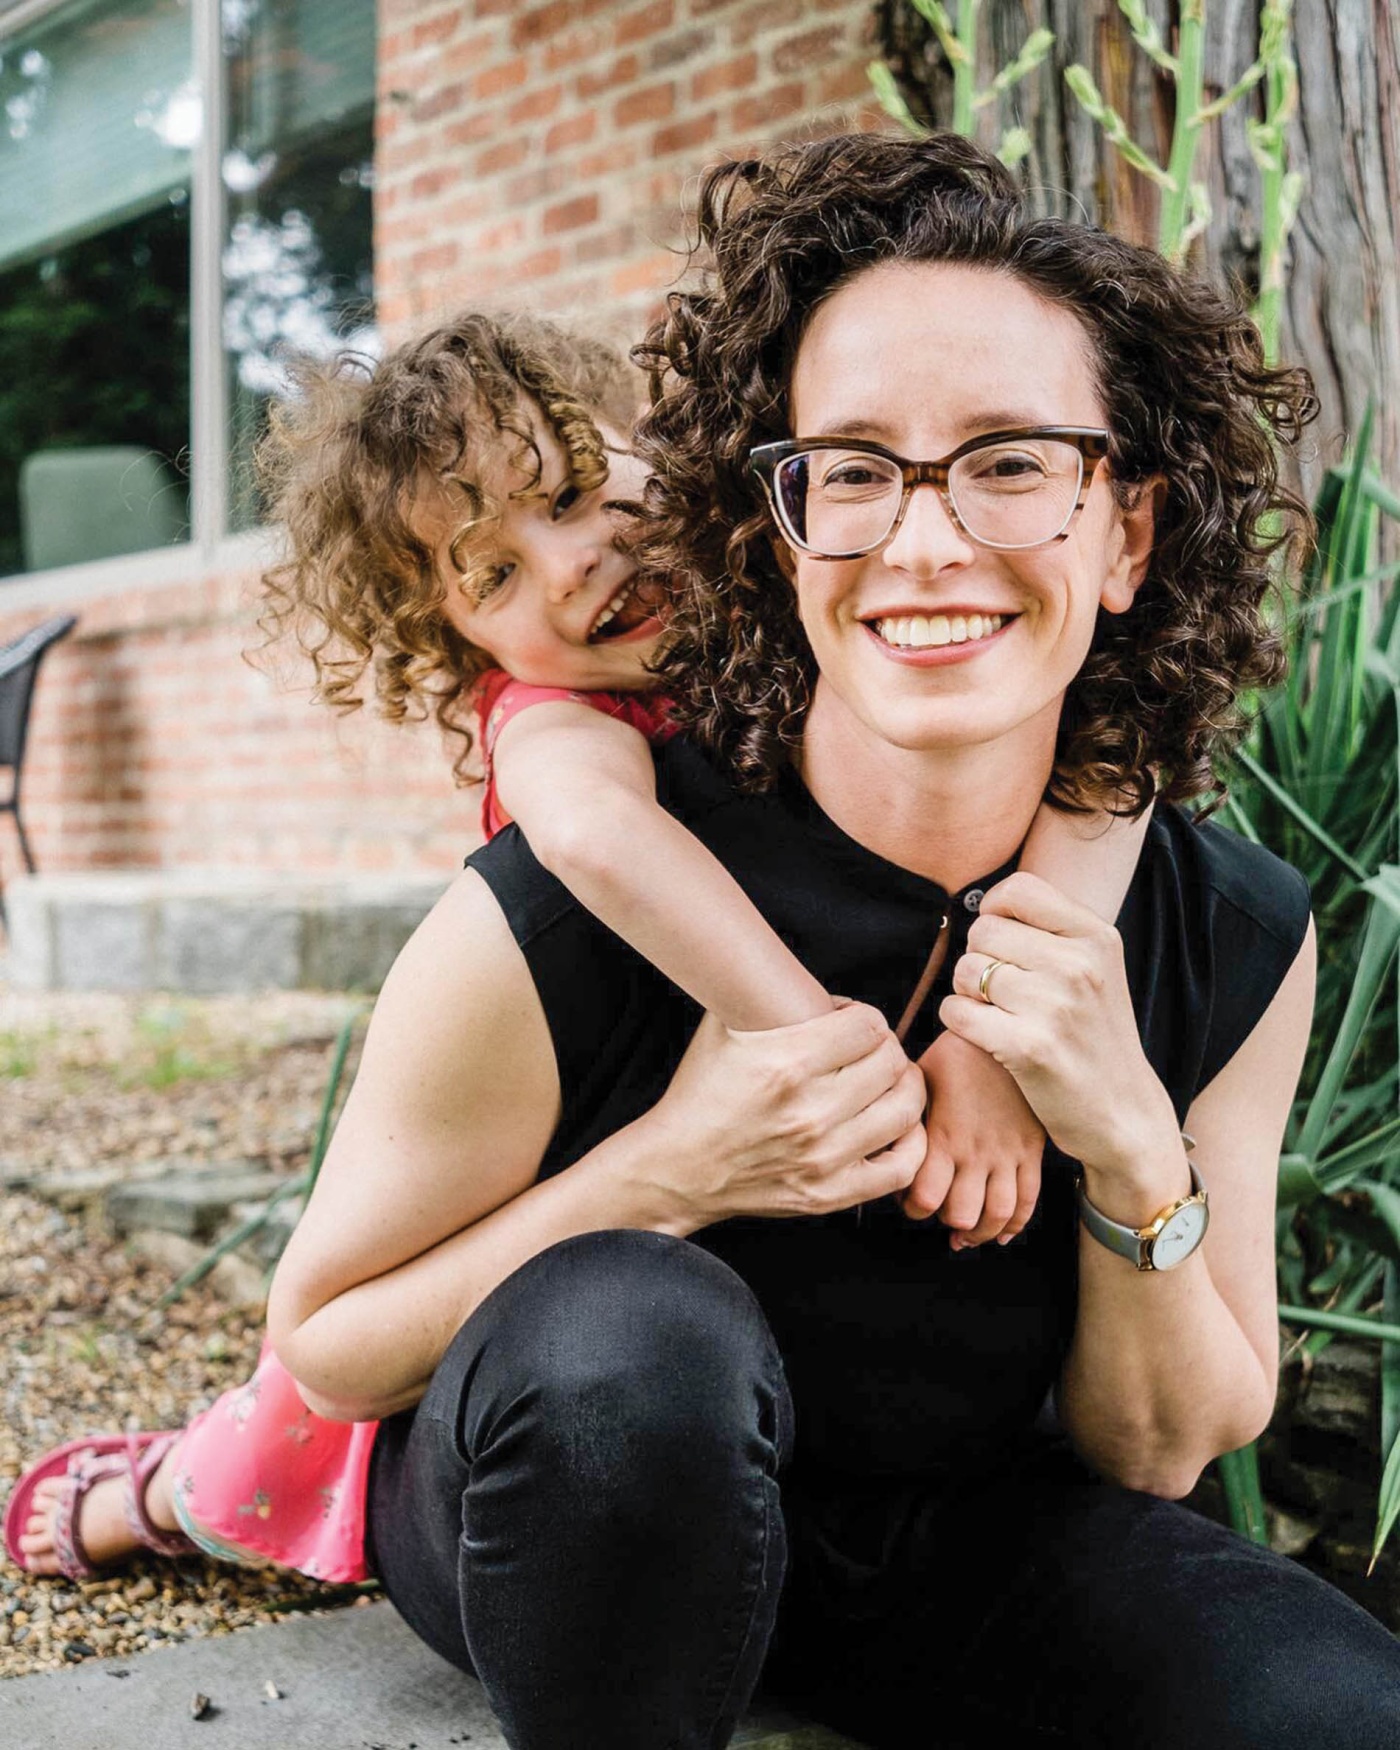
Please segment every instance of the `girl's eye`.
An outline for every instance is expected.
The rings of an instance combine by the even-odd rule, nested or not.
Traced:
[[[484,568],[469,579],[470,591],[479,604],[497,593],[508,581],[515,569],[514,564],[507,563],[497,566]]]
[[[582,495],[576,486],[570,483],[562,488],[554,500],[551,508],[552,516],[557,520],[568,512],[580,499]]]

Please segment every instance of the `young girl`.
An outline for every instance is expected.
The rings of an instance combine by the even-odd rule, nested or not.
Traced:
[[[292,634],[314,662],[319,696],[340,710],[357,708],[367,668],[381,709],[396,721],[433,706],[439,724],[463,739],[459,778],[478,730],[484,770],[483,827],[489,837],[514,820],[541,862],[590,910],[729,1029],[793,1026],[830,1009],[834,998],[801,965],[722,866],[657,803],[649,745],[672,732],[651,666],[664,638],[664,590],[637,575],[625,545],[629,505],[641,499],[646,483],[625,441],[637,398],[630,368],[610,349],[543,321],[469,314],[434,330],[368,368],[349,360],[304,376],[299,396],[277,409],[262,460],[290,556],[264,578],[269,634]],[[33,1572],[82,1577],[143,1547],[294,1567],[323,1580],[364,1579],[364,1486],[376,1424],[331,1422],[311,1412],[267,1345],[253,1378],[177,1432],[89,1437],[54,1450],[19,1480],[5,1516],[8,1553]],[[1014,1238],[1035,1208],[1044,1135],[1008,1074],[983,1053],[945,1032],[920,1060],[930,1093],[925,1161],[902,1201],[912,1219],[939,1213],[958,1247]],[[1118,913],[1146,825],[1041,810],[1021,861],[1110,919]],[[910,968],[910,999],[899,1033],[913,1020],[944,951],[947,921],[930,918],[928,965]],[[908,628],[909,639],[959,642],[997,628],[958,619]]]

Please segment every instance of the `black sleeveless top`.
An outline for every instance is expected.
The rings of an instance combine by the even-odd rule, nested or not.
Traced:
[[[746,1279],[762,1305],[783,1356],[796,1410],[798,1460],[840,1473],[905,1477],[974,1470],[1029,1437],[1069,1345],[1075,1312],[1077,1243],[1070,1164],[1048,1148],[1039,1208],[1015,1242],[953,1253],[939,1222],[910,1223],[891,1199],[823,1218],[730,1220],[692,1236]],[[906,1041],[916,1056],[940,1031],[936,1015],[981,896],[1010,866],[955,894],[866,850],[829,820],[792,772],[770,796],[740,796],[693,745],[679,738],[657,752],[659,797],[735,876],[779,934],[830,991],[873,1004],[895,1025],[926,962],[945,910],[952,930],[945,964]],[[1303,942],[1310,910],[1303,878],[1268,852],[1213,823],[1196,825],[1174,807],[1158,807],[1118,923],[1145,1054],[1171,1096],[1179,1118],[1245,1040],[1267,1007]],[[467,860],[494,894],[528,963],[552,1035],[562,1089],[562,1115],[539,1172],[557,1173],[658,1101],[699,1019],[696,1006],[579,904],[536,860],[514,826]]]

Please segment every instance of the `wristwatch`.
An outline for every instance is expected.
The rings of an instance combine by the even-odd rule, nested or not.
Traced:
[[[1080,1217],[1091,1236],[1104,1246],[1134,1263],[1138,1271],[1164,1271],[1182,1264],[1199,1246],[1209,1225],[1208,1193],[1193,1162],[1188,1161],[1192,1187],[1191,1194],[1166,1206],[1147,1225],[1139,1229],[1113,1221],[1091,1203],[1084,1190],[1082,1172],[1078,1179],[1077,1194]],[[1183,1134],[1188,1153],[1195,1143]]]

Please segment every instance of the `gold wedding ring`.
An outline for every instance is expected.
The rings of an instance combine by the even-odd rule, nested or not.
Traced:
[[[995,958],[990,960],[980,976],[978,984],[978,995],[982,1001],[989,1004],[993,1003],[989,988],[992,975],[1005,963]]]

